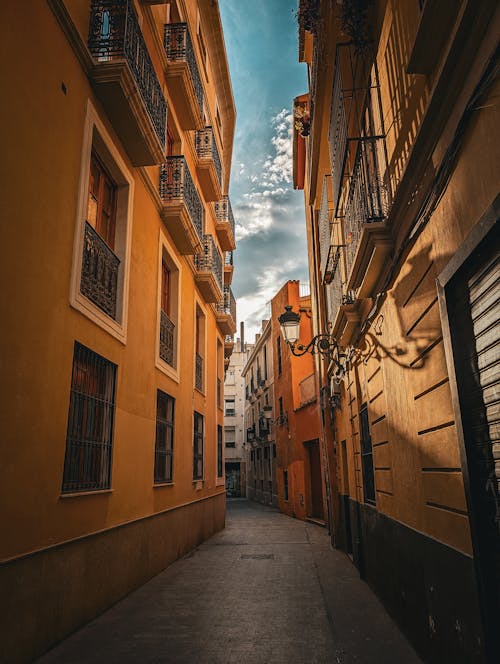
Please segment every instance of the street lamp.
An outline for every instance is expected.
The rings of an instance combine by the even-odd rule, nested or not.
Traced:
[[[285,312],[278,317],[283,337],[288,345],[292,354],[298,357],[302,356],[307,353],[315,354],[319,354],[327,360],[335,365],[335,371],[334,373],[336,380],[340,381],[345,373],[347,360],[347,354],[341,350],[337,340],[330,334],[331,323],[328,323],[328,331],[317,335],[306,345],[297,343],[300,336],[300,313],[293,312],[291,305],[285,306]]]

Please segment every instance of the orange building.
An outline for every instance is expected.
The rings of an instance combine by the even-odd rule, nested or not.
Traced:
[[[498,409],[500,292],[498,267],[499,171],[498,41],[500,34],[500,6],[494,1],[423,2],[299,0],[299,59],[308,65],[310,89],[295,99],[294,185],[304,189],[314,334],[330,328],[347,356],[337,386],[334,365],[319,364],[321,389],[330,392],[325,416],[334,545],[346,551],[426,662],[498,662],[500,611],[500,570]]]
[[[276,466],[279,506],[282,512],[301,519],[307,518],[323,523],[327,521],[324,449],[321,428],[321,410],[314,359],[309,352],[298,358],[292,355],[281,333],[278,318],[288,305],[301,314],[300,342],[306,347],[312,337],[311,314],[311,301],[308,287],[302,296],[302,285],[297,281],[288,281],[273,298],[271,304],[271,335],[273,347],[274,382],[274,409],[275,437],[277,453]]]
[[[2,601],[2,660],[13,662],[31,660],[225,525],[222,392],[226,338],[235,332],[235,304],[230,287],[235,225],[227,196],[235,121],[235,111],[219,12],[212,0],[51,0],[24,5],[8,0],[0,5],[3,52],[15,55],[2,70],[2,88],[6,93],[0,112],[2,135],[2,218],[1,305],[2,448],[0,582]]]

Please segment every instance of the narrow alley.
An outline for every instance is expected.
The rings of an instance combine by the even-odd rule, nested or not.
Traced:
[[[241,499],[228,500],[226,528],[137,590],[40,659],[40,664],[66,664],[111,662],[240,663],[357,663],[410,664],[420,661],[345,554],[331,549],[326,530],[316,525],[290,518],[271,508]]]

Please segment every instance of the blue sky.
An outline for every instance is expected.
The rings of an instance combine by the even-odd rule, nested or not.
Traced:
[[[308,280],[303,193],[292,189],[292,99],[307,90],[307,75],[305,65],[298,63],[298,33],[295,15],[297,0],[218,0],[222,21],[237,113],[230,191],[230,197],[236,222],[237,248],[234,255],[235,269],[232,288],[237,301],[237,322],[245,321],[247,341],[253,341],[254,334],[259,331],[261,320],[268,316],[268,302],[288,279]]]

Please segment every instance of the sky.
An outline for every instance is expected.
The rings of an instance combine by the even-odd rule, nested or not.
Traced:
[[[259,332],[262,320],[269,317],[269,301],[288,279],[308,280],[307,256],[303,191],[293,191],[292,170],[292,103],[294,97],[307,91],[307,74],[305,65],[298,62],[298,33],[296,17],[297,0],[218,0],[220,8],[237,116],[229,194],[236,224],[236,250],[234,254],[234,273],[232,287],[237,303],[238,335],[240,322],[245,321],[245,340],[253,343],[255,333]]]

